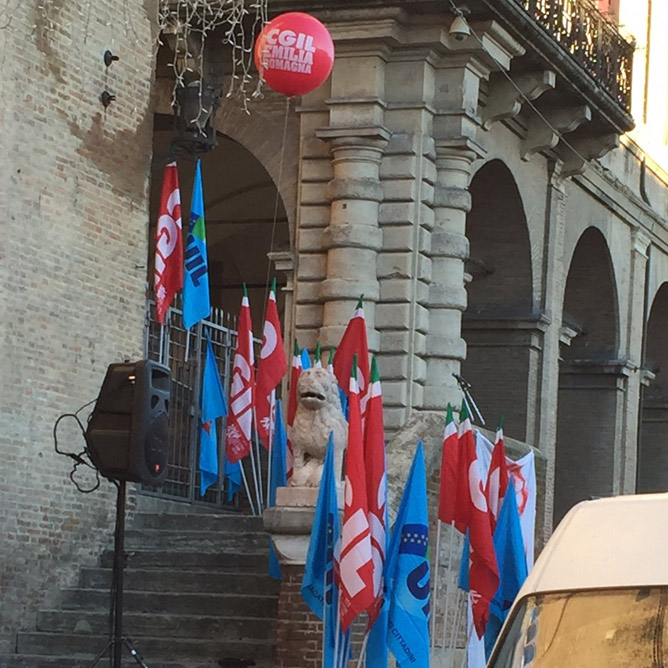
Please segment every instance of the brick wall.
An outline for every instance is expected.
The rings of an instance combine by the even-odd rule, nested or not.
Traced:
[[[106,482],[92,495],[78,493],[68,479],[71,462],[54,454],[52,430],[58,414],[75,410],[96,396],[108,363],[141,357],[146,273],[147,190],[151,149],[152,113],[149,100],[153,74],[152,2],[28,1],[6,3],[0,34],[0,116],[1,126],[0,201],[3,229],[0,253],[1,316],[0,321],[2,397],[0,404],[0,586],[0,650],[8,650],[14,630],[33,624],[37,604],[50,602],[59,585],[72,581],[75,565],[91,561],[103,543],[112,542],[114,489]],[[84,441],[71,420],[60,431],[60,446],[66,450],[81,451]],[[118,97],[105,112],[98,98],[104,87]],[[106,71],[102,58],[107,47],[121,58]],[[82,481],[88,486],[92,478],[83,474]]]

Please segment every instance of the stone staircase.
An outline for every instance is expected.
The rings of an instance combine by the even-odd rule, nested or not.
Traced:
[[[150,668],[244,668],[249,665],[267,668],[274,666],[275,628],[279,583],[267,576],[269,537],[263,530],[261,518],[235,514],[137,514],[126,532],[127,565],[124,576],[124,629]],[[110,588],[113,549],[102,553],[98,567],[81,569],[78,587],[62,591],[60,607],[39,611],[35,631],[18,633],[16,641],[16,652],[0,661],[1,668],[87,668],[108,641]],[[123,666],[138,666],[128,651],[124,651]],[[103,668],[110,664],[106,656],[98,665]]]

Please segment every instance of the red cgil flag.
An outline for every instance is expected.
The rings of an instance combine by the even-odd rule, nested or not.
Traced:
[[[371,543],[371,535],[368,517],[368,506],[364,460],[359,388],[357,382],[357,358],[354,354],[349,384],[349,420],[348,439],[345,462],[345,498],[340,559],[340,603],[341,627],[344,632],[348,629],[355,618],[362,612],[369,609],[374,603],[373,561]]]
[[[280,382],[287,370],[287,362],[281,332],[281,327],[276,302],[276,282],[274,278],[269,296],[263,331],[263,338],[257,374],[256,393],[256,411],[257,427],[260,439],[267,449],[273,434],[273,407],[275,403],[275,389]]]
[[[440,474],[439,507],[438,515],[441,521],[448,524],[452,524],[456,521],[458,500],[458,476],[459,454],[459,438],[456,424],[453,415],[452,406],[448,403],[443,441]]]
[[[154,285],[156,300],[156,313],[158,322],[162,324],[166,313],[175,295],[183,286],[183,259],[182,226],[179,181],[176,162],[172,162],[165,166],[155,243],[155,264]]]
[[[364,459],[366,478],[368,509],[368,518],[370,527],[373,564],[373,589],[375,600],[369,611],[369,628],[372,626],[378,615],[384,599],[383,572],[387,548],[387,487],[385,441],[384,436],[383,405],[379,372],[375,355],[371,361],[369,396],[364,434]]]
[[[509,482],[509,477],[505,453],[503,430],[503,417],[501,417],[497,430],[486,484],[485,493],[489,509],[492,534],[494,533],[502,504]]]
[[[353,356],[357,354],[358,366],[358,382],[360,398],[360,407],[363,426],[366,415],[366,406],[368,398],[368,390],[370,370],[369,365],[369,353],[366,329],[366,322],[363,307],[363,296],[361,296],[356,306],[353,316],[349,321],[338,347],[336,349],[333,360],[333,370],[339,385],[349,396],[349,379]]]
[[[459,430],[460,452],[458,487],[462,509],[455,521],[464,522],[464,532],[468,527],[470,540],[470,566],[469,583],[474,625],[479,639],[483,636],[489,617],[489,606],[498,588],[499,582],[498,569],[493,541],[487,501],[485,496],[480,464],[477,459],[477,455],[474,436],[466,404],[462,403]]]
[[[229,401],[229,411],[226,432],[226,453],[229,461],[232,465],[249,454],[251,450],[251,437],[252,429],[255,387],[253,343],[251,317],[246,287],[244,284],[241,308],[238,322],[237,343],[232,372],[232,382]]]

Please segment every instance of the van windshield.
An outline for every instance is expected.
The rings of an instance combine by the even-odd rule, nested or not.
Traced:
[[[654,668],[668,664],[668,631],[666,625],[666,614],[668,607],[668,587],[600,591],[583,591],[529,596],[520,604],[487,665],[491,668],[585,668]]]

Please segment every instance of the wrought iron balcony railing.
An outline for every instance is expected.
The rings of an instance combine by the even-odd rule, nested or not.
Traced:
[[[635,45],[626,41],[618,31],[617,26],[600,13],[591,0],[514,0],[590,75],[611,95],[626,112],[630,113],[631,99],[631,80],[632,62]]]

